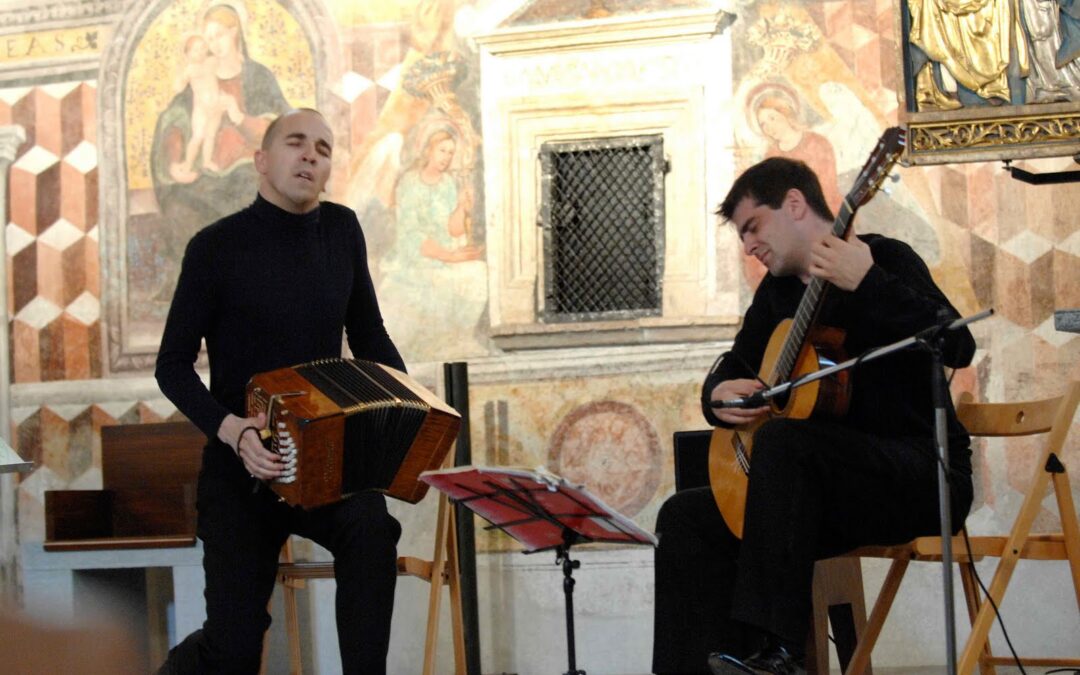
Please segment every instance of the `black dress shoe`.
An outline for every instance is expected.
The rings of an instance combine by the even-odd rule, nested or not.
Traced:
[[[805,675],[806,671],[801,658],[794,655],[781,646],[767,648],[745,659],[739,659],[727,654],[714,653],[709,656],[708,663],[713,675]]]

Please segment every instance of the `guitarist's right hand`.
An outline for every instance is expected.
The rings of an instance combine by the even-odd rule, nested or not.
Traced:
[[[747,397],[765,388],[760,381],[749,379],[733,379],[720,382],[711,392],[710,402],[714,403]],[[713,411],[717,418],[726,423],[736,425],[744,425],[769,412],[770,406],[766,405],[758,408],[723,408],[713,407]]]

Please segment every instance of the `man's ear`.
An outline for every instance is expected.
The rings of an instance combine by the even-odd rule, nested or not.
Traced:
[[[784,208],[788,210],[793,219],[800,220],[806,216],[809,209],[809,206],[803,193],[798,188],[791,188],[786,193],[782,204]]]
[[[266,153],[261,149],[257,149],[254,154],[254,164],[256,169],[259,174],[263,174],[266,172],[267,162]]]

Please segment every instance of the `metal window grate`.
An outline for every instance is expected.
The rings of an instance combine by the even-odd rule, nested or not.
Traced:
[[[540,224],[544,231],[543,246],[544,266],[542,320],[550,322],[631,318],[660,315],[662,294],[664,174],[662,135],[650,135],[581,141],[544,143],[540,151],[542,190]]]

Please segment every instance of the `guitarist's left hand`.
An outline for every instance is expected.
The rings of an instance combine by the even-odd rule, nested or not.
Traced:
[[[852,291],[857,288],[874,263],[870,248],[866,243],[854,236],[848,241],[831,234],[812,246],[809,271],[811,275],[822,279],[845,291]]]

